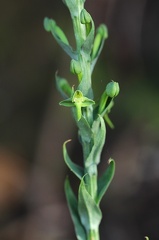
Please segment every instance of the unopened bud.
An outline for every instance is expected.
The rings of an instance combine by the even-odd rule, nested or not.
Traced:
[[[91,55],[92,60],[97,57],[99,53],[101,50],[101,46],[103,45],[104,41],[108,36],[108,32],[107,27],[103,24],[102,24],[98,27],[97,31],[94,41],[93,47]]]
[[[107,96],[112,97],[110,98],[116,97],[119,93],[120,90],[118,82],[111,81],[111,82],[107,84],[106,88],[106,92]]]
[[[53,29],[56,24],[55,21],[46,17],[44,19],[44,26],[45,30],[49,32],[50,31],[52,30],[52,27]]]
[[[79,62],[73,59],[72,58],[70,65],[70,70],[73,74],[77,74],[77,75],[81,73],[82,71],[81,66]]]
[[[98,28],[97,31],[97,35],[98,33],[102,36],[101,37],[105,39],[108,38],[108,30],[105,24],[101,24]]]
[[[55,25],[54,32],[61,41],[67,45],[69,45],[68,39],[67,38],[63,31],[59,26]]]
[[[72,73],[77,75],[78,76],[78,80],[81,81],[83,74],[82,75],[82,70],[81,66],[79,62],[73,59],[72,58],[70,65],[70,70]]]
[[[64,44],[69,45],[68,39],[67,38],[63,31],[56,23],[53,19],[50,19],[46,17],[44,20],[44,26],[45,30],[49,32],[50,31],[51,31],[53,35],[64,43]]]
[[[90,14],[84,9],[83,8],[80,14],[80,20],[82,24],[87,24],[91,22],[91,18],[92,19]]]

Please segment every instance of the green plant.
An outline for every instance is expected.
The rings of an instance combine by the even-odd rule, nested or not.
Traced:
[[[71,47],[67,38],[64,33],[54,20],[46,18],[44,20],[44,26],[47,31],[51,32],[53,36],[61,47],[71,58],[70,71],[77,76],[78,82],[77,88],[71,87],[68,81],[56,74],[56,83],[58,89],[64,98],[60,103],[61,106],[71,107],[72,114],[78,128],[78,132],[79,140],[82,146],[83,152],[83,158],[82,167],[74,163],[69,157],[66,146],[70,140],[65,142],[63,146],[63,154],[65,162],[71,171],[79,178],[80,182],[78,192],[78,196],[76,197],[71,187],[68,177],[65,182],[65,192],[69,208],[74,225],[77,239],[80,240],[100,240],[99,227],[102,217],[102,213],[100,209],[100,203],[103,196],[107,190],[113,178],[115,169],[115,164],[114,160],[110,158],[108,162],[108,167],[102,176],[98,178],[98,171],[97,167],[101,160],[101,154],[106,138],[106,124],[113,128],[113,125],[108,116],[113,105],[114,99],[119,94],[119,83],[112,81],[108,83],[98,103],[94,98],[94,92],[92,88],[92,73],[105,41],[108,36],[108,31],[106,26],[102,24],[98,27],[95,35],[95,30],[94,23],[91,16],[84,7],[85,0],[63,0],[64,4],[68,7],[72,19],[76,45],[76,49],[75,50]]]

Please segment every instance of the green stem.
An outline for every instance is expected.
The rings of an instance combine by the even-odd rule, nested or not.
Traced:
[[[99,229],[95,229],[97,230],[90,230],[89,234],[88,232],[87,240],[100,240],[99,231]]]
[[[89,166],[89,168],[85,168],[85,173],[86,175],[85,180],[87,185],[87,189],[92,198],[92,199],[96,200],[97,194],[97,174],[98,176],[97,171],[97,167],[94,163],[93,165]]]
[[[76,7],[78,8],[77,11],[76,17],[75,15],[72,19],[73,19],[73,25],[74,31],[76,42],[76,48],[77,52],[79,52],[84,40],[86,36],[86,32],[85,27],[82,23],[81,25],[80,19],[80,15],[81,11],[84,7],[83,3],[81,6],[80,4]]]
[[[93,99],[92,81],[91,78],[92,78],[91,73],[91,69],[90,62],[88,58],[88,56],[86,56],[82,51],[79,55],[79,62],[80,62],[83,74],[83,76],[78,88],[79,88],[80,91],[83,92],[83,95],[91,99]]]

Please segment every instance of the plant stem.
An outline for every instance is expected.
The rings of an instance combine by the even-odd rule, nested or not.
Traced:
[[[89,234],[88,235],[87,240],[100,240],[99,231],[99,229],[95,230],[90,230]]]

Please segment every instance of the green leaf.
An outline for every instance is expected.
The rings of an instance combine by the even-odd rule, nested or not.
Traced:
[[[57,75],[57,72],[55,75],[56,83],[56,85],[58,90],[64,98],[71,97],[72,89],[67,80],[66,79],[61,77]]]
[[[57,42],[66,53],[72,58],[76,60],[77,60],[77,55],[73,50],[71,46],[69,44],[68,40],[65,35],[61,28],[59,27],[53,19],[48,19],[50,18],[45,17],[44,22],[44,27],[46,31],[50,31]]]
[[[82,142],[85,142],[90,143],[92,136],[93,133],[90,127],[90,126],[85,118],[82,116],[81,118],[77,123],[77,125],[79,129],[79,134],[82,140]]]
[[[90,153],[87,159],[86,158],[85,166],[88,167],[95,163],[96,164],[98,164],[100,162],[101,154],[105,141],[106,135],[106,128],[105,123],[103,119],[99,114],[97,120],[95,120],[92,127],[94,143]]]
[[[96,200],[97,204],[99,204],[103,196],[107,190],[114,176],[115,170],[115,161],[113,159],[109,159],[109,162],[108,160],[109,165],[108,167],[102,176],[99,178],[98,183],[98,189],[97,202]]]
[[[100,209],[90,195],[87,190],[84,182],[83,179],[82,179],[80,184],[78,196],[78,210],[80,217],[81,221],[87,232],[88,234],[90,230],[96,230],[101,222],[102,214]]]
[[[71,171],[80,179],[83,177],[84,173],[83,168],[72,162],[67,152],[66,145],[70,140],[69,140],[65,142],[64,141],[63,148],[63,154],[65,162]]]
[[[78,240],[86,240],[86,235],[84,227],[82,226],[78,212],[78,205],[77,200],[74,194],[70,185],[70,183],[68,179],[68,177],[65,181],[65,192],[67,201],[71,216],[72,220],[74,224],[76,235]]]

